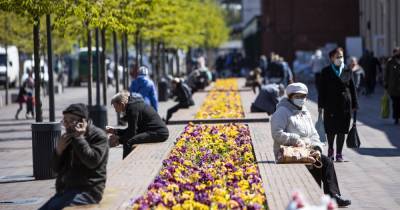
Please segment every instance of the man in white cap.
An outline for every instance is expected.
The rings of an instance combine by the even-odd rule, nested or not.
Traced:
[[[130,88],[130,92],[132,93],[136,93],[140,94],[143,98],[146,104],[147,104],[154,108],[155,111],[158,111],[158,101],[157,92],[153,81],[148,77],[149,73],[149,69],[145,66],[141,66],[138,71],[138,77],[134,80],[132,82]]]
[[[286,88],[287,98],[282,99],[277,106],[277,109],[271,118],[271,131],[274,142],[274,152],[277,157],[281,145],[297,147],[310,147],[314,149],[314,152],[310,154],[315,158],[321,160],[323,166],[320,168],[308,166],[310,172],[318,184],[321,186],[321,181],[323,184],[324,193],[329,195],[336,200],[337,204],[342,207],[351,205],[351,201],[343,198],[340,192],[333,161],[325,155],[321,155],[323,148],[318,134],[315,128],[309,111],[305,106],[306,98],[308,93],[308,89],[306,85],[302,83],[292,83]]]

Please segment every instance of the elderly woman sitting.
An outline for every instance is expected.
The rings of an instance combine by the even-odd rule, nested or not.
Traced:
[[[271,122],[271,130],[274,141],[274,151],[277,156],[277,154],[281,145],[302,147],[306,146],[310,146],[320,152],[314,153],[318,156],[321,156],[322,168],[308,167],[309,171],[320,186],[322,181],[325,194],[327,194],[334,198],[341,207],[350,205],[351,201],[342,198],[340,192],[336,175],[334,165],[331,159],[324,155],[321,155],[323,147],[311,118],[310,112],[305,108],[305,103],[308,92],[307,86],[302,83],[291,83],[286,89],[288,97],[281,100],[277,106],[276,112],[272,115]]]

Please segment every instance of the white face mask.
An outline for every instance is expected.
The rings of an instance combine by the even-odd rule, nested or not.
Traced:
[[[292,99],[292,101],[295,105],[299,107],[303,107],[304,103],[305,105],[306,99],[307,98],[302,98],[304,99]]]
[[[334,63],[336,66],[341,66],[344,62],[344,58],[338,58],[340,59],[336,59],[335,58]]]

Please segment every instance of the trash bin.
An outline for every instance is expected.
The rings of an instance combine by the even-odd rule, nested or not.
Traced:
[[[163,78],[159,81],[158,88],[158,97],[159,95],[158,100],[161,101],[167,101],[169,97],[168,84],[167,80],[164,78]]]
[[[104,130],[105,130],[106,125],[108,124],[107,113],[107,109],[105,106],[99,105],[95,105],[90,107],[89,108],[89,116],[92,120],[94,125]]]
[[[31,125],[32,133],[32,146],[33,168],[33,174],[36,180],[49,179],[54,178],[56,175],[52,168],[51,163],[54,151],[55,151],[57,141],[58,141],[61,135],[61,124],[57,122],[50,122],[46,123],[34,123]]]

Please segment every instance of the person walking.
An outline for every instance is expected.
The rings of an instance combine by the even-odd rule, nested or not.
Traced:
[[[392,108],[393,112],[394,124],[399,124],[400,112],[400,47],[396,47],[393,51],[393,55],[389,60],[387,64],[385,69],[384,82],[384,87],[390,96],[392,100]]]
[[[30,118],[34,118],[34,113],[35,99],[33,94],[34,88],[34,84],[33,73],[32,71],[28,71],[28,78],[26,78],[23,84],[23,86],[25,89],[27,97],[26,103],[27,107],[26,114],[26,119]]]
[[[156,88],[153,81],[148,77],[149,73],[149,69],[147,67],[143,66],[139,68],[138,73],[138,77],[134,80],[131,82],[130,91],[132,93],[136,93],[140,94],[143,98],[146,104],[147,104],[154,108],[155,111],[158,111],[158,100]]]
[[[110,136],[110,144],[112,147],[121,144],[123,145],[123,159],[133,150],[132,146],[135,144],[147,143],[162,142],[168,139],[169,134],[169,130],[156,111],[151,106],[146,104],[141,96],[137,94],[130,95],[128,91],[123,91],[113,96],[111,103],[117,113],[125,112],[128,125],[128,127],[124,129],[116,129],[106,125],[106,132],[113,135]]]
[[[276,112],[271,116],[271,132],[274,142],[274,152],[277,160],[277,158],[279,151],[281,145],[299,147],[312,147],[316,152],[312,153],[313,157],[320,158],[323,167],[319,168],[312,166],[306,166],[318,184],[321,186],[322,181],[324,193],[329,195],[336,200],[338,206],[343,207],[351,205],[351,201],[343,198],[340,191],[334,165],[331,159],[321,154],[323,149],[321,141],[312,121],[311,115],[305,105],[308,89],[306,85],[302,83],[292,83],[286,88],[287,98],[284,98],[278,103]]]
[[[354,84],[357,92],[358,94],[361,90],[361,85],[364,84],[365,73],[362,67],[358,64],[357,59],[356,57],[351,57],[349,63],[349,68],[351,69],[353,76]]]
[[[27,93],[24,86],[21,86],[19,89],[19,90],[16,102],[19,104],[19,107],[15,115],[15,119],[17,120],[20,118],[18,117],[20,112],[23,108],[23,104],[26,103],[27,99],[27,97],[26,93]]]
[[[312,72],[314,73],[315,81],[315,85],[317,92],[318,92],[320,81],[321,70],[325,67],[328,63],[324,57],[323,58],[322,51],[319,49],[317,49],[312,57],[310,66],[311,64]]]
[[[328,157],[333,159],[334,152],[333,145],[336,136],[336,162],[344,162],[342,151],[345,138],[345,134],[348,134],[352,112],[356,111],[358,107],[358,104],[352,71],[344,65],[344,54],[343,48],[337,47],[329,53],[331,64],[323,69],[321,73],[321,78],[318,99],[318,111],[323,112],[324,120],[324,124],[328,141]]]
[[[365,77],[366,95],[370,95],[370,94],[374,93],[375,87],[376,85],[377,69],[378,67],[379,72],[382,72],[379,60],[375,57],[374,58],[373,52],[368,52],[370,51],[365,50],[363,55],[360,59],[359,64],[361,65],[365,72]]]

